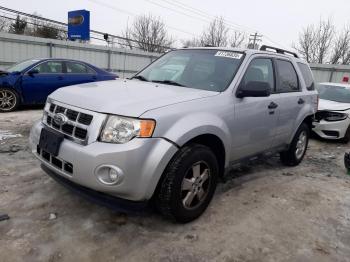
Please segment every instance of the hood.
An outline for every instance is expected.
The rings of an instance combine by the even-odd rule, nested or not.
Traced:
[[[139,81],[139,80],[120,80],[103,81],[66,87],[59,89],[49,96],[50,98],[63,103],[89,110],[104,113],[114,114],[134,117],[138,117],[147,111],[169,105],[220,94],[217,92],[207,91],[190,88]]]
[[[350,103],[341,103],[333,101],[321,99],[320,98],[319,103],[318,110],[321,111],[321,110],[336,111],[345,111],[350,109]]]

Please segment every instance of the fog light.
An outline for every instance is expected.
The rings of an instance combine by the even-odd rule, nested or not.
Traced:
[[[112,182],[117,182],[118,180],[118,176],[119,178],[118,172],[114,169],[110,169],[109,172],[109,177]]]
[[[121,169],[115,166],[109,165],[104,165],[99,167],[98,167],[95,172],[97,178],[99,182],[105,185],[115,185],[121,183],[122,180],[124,175]]]

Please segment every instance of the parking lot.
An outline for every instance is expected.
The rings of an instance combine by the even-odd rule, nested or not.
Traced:
[[[196,221],[183,225],[170,223],[154,213],[141,216],[133,216],[117,213],[89,202],[70,192],[44,174],[36,160],[30,152],[27,145],[29,132],[33,122],[41,118],[41,108],[34,108],[0,115],[0,213],[8,213],[11,219],[0,222],[0,252],[2,261],[202,261],[350,261],[350,176],[347,176],[343,163],[343,155],[348,149],[347,145],[316,140],[312,139],[305,159],[299,167],[287,168],[280,164],[278,157],[230,172],[225,183],[220,184],[214,199],[206,213]]]

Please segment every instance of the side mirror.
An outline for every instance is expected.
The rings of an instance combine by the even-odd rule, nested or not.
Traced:
[[[32,76],[39,73],[39,70],[37,69],[31,69],[28,73],[28,75]]]
[[[251,81],[246,84],[247,85],[240,86],[236,94],[236,96],[239,98],[250,97],[266,97],[270,96],[271,91],[271,87],[269,83],[265,82],[253,81]]]

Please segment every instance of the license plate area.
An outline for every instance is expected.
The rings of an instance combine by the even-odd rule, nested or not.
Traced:
[[[59,150],[62,142],[64,138],[64,135],[53,131],[46,128],[43,128],[40,135],[39,146],[42,150],[54,156],[58,156]]]

